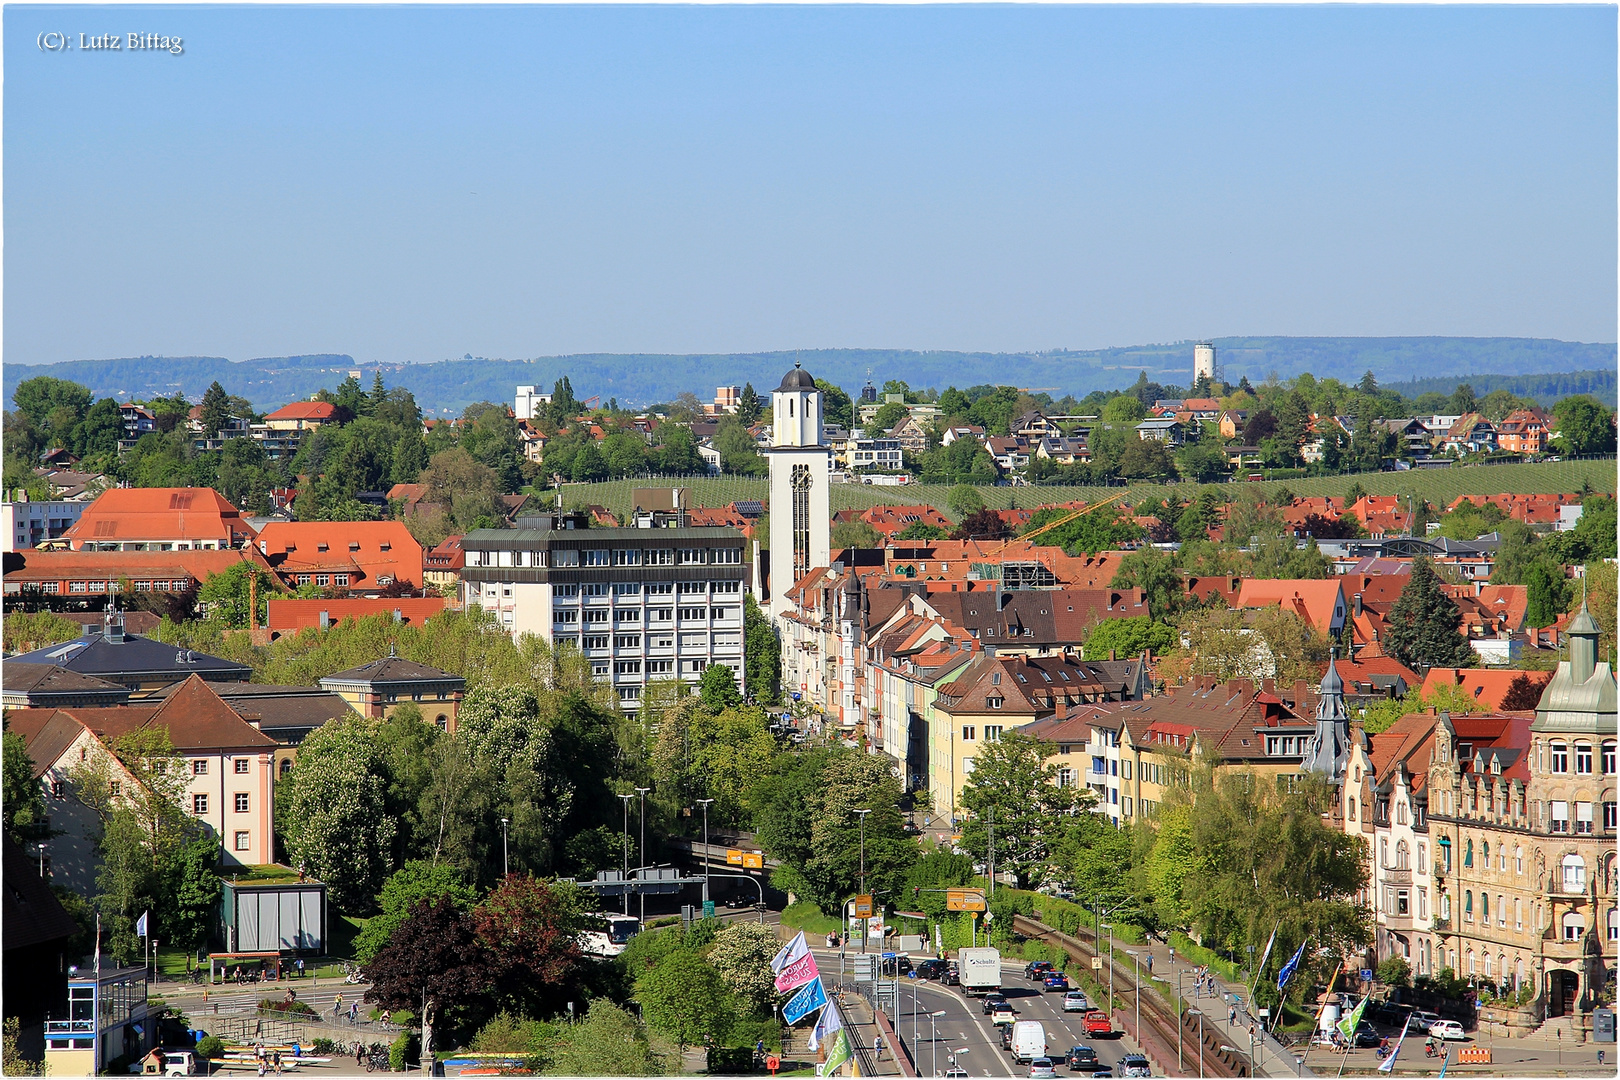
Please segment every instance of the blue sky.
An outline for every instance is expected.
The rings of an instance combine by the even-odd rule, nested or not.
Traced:
[[[1527,336],[1616,340],[1616,11],[1615,7],[1011,7],[67,8],[8,5],[4,13],[4,348],[12,363],[150,354],[246,357],[334,351],[368,362],[601,351],[734,351],[827,346],[1006,350],[1119,345],[1233,334]],[[185,54],[40,50],[44,32],[180,35]]]

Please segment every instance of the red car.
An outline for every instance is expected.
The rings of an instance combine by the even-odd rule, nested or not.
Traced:
[[[1085,1014],[1083,1022],[1085,1032],[1089,1035],[1107,1035],[1112,1033],[1111,1020],[1107,1014],[1100,1010],[1091,1010]]]

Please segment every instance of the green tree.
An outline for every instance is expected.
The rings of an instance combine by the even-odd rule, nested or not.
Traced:
[[[1161,654],[1175,647],[1179,640],[1174,628],[1147,616],[1105,619],[1093,629],[1084,642],[1084,658],[1091,661],[1108,660],[1111,654],[1121,659],[1137,657],[1146,649]]]
[[[663,434],[663,443],[655,454],[659,470],[667,474],[685,475],[706,472],[706,466],[698,450],[696,440],[689,428],[676,424],[668,424],[659,429]]]
[[[1058,546],[1071,555],[1088,554],[1118,549],[1125,544],[1143,537],[1146,531],[1135,523],[1126,507],[1100,505],[1093,510],[1044,533],[1037,542],[1046,545]],[[1073,512],[1061,508],[1049,508],[1036,511],[1023,531],[1027,535]]]
[[[554,1076],[658,1076],[664,1071],[659,1058],[650,1045],[645,1027],[630,1013],[605,997],[592,1000],[583,1019],[567,1027],[562,1038],[552,1044],[545,1073]]]
[[[970,517],[986,508],[982,495],[975,487],[965,484],[958,484],[950,489],[946,497],[946,503],[952,514],[959,519]]]
[[[872,429],[876,432],[887,432],[906,418],[909,414],[909,409],[905,404],[898,402],[891,402],[883,405],[876,412],[871,423]]]
[[[885,539],[882,533],[865,521],[858,519],[842,521],[832,527],[830,539],[831,547],[835,549],[848,548],[874,549],[884,547]]]
[[[1460,629],[1461,616],[1455,604],[1445,593],[1429,559],[1420,555],[1413,562],[1410,578],[1390,611],[1384,645],[1391,654],[1408,666],[1468,667],[1474,664],[1474,652]]]
[[[3,736],[3,749],[0,753],[0,764],[3,768],[3,788],[4,832],[13,842],[22,845],[45,839],[49,833],[47,812],[41,784],[33,775],[34,765],[22,736],[7,729]]]
[[[212,382],[205,392],[201,402],[199,419],[202,425],[204,435],[209,438],[216,437],[220,431],[228,425],[232,418],[230,413],[229,398],[218,380]]]
[[[1089,809],[1096,796],[1089,788],[1057,784],[1058,766],[1047,762],[1056,745],[1008,730],[995,740],[983,743],[975,758],[975,767],[961,793],[961,806],[972,815],[961,829],[961,846],[979,861],[988,861],[992,854],[997,872],[1014,872],[1020,888],[1043,882],[1055,875],[1054,852],[1067,819],[1077,811]],[[993,852],[990,846],[990,830],[996,834]]]
[[[759,421],[763,410],[763,401],[750,382],[746,382],[738,398],[739,406],[736,416],[738,420],[745,428],[751,426]]]
[[[905,529],[893,535],[895,540],[934,540],[946,538],[949,534],[945,529],[921,520],[910,523]]]
[[[1244,611],[1222,607],[1206,608],[1182,616],[1179,622],[1180,635],[1190,643],[1182,659],[1188,663],[1188,674],[1212,676],[1222,681],[1234,678],[1274,678],[1279,686],[1290,686],[1301,678],[1313,684],[1320,680],[1320,665],[1329,658],[1329,641],[1291,611],[1275,606]]]
[[[374,910],[376,895],[388,874],[397,822],[386,810],[387,776],[375,722],[357,716],[329,721],[302,742],[296,763],[279,788],[280,828],[293,864],[326,883],[333,903],[342,910],[364,913]]]
[[[1120,562],[1119,567],[1110,583],[1110,588],[1137,588],[1145,592],[1150,615],[1160,619],[1169,619],[1182,609],[1186,601],[1185,583],[1175,569],[1173,557],[1151,548],[1143,548],[1126,555]],[[1105,621],[1099,628],[1105,627],[1111,622],[1125,621],[1135,624],[1139,619]],[[1139,617],[1141,621],[1146,621],[1146,617]]]
[[[179,852],[174,864],[173,905],[166,905],[160,916],[160,927],[166,942],[193,950],[207,940],[218,914],[222,885],[216,869],[220,860],[220,846],[215,838],[200,837],[185,844]]]
[[[1228,468],[1226,454],[1216,445],[1201,441],[1185,445],[1175,456],[1176,469],[1184,477],[1203,483],[1215,482],[1225,477]]]
[[[1147,416],[1147,407],[1134,396],[1121,395],[1112,399],[1104,406],[1100,419],[1106,423],[1136,424]]]
[[[752,595],[748,594],[744,597],[745,690],[750,697],[763,704],[770,705],[778,703],[781,697],[781,643],[773,624],[764,616]]]
[[[966,417],[971,405],[965,394],[961,391],[954,387],[949,387],[940,396],[937,403],[940,411],[940,416],[949,421]]]
[[[1533,562],[1523,575],[1523,583],[1527,589],[1526,624],[1533,628],[1540,628],[1553,624],[1568,607],[1573,593],[1561,567],[1547,560],[1543,559]]]
[[[1605,406],[1589,395],[1577,395],[1561,399],[1553,406],[1556,434],[1553,445],[1563,453],[1570,455],[1614,453],[1616,445],[1616,435],[1611,413]]]
[[[83,419],[74,428],[68,441],[73,450],[82,457],[113,454],[123,434],[122,416],[117,402],[110,398],[103,398],[90,407]]]
[[[823,393],[823,416],[826,421],[840,425],[847,430],[854,426],[855,412],[851,398],[843,389],[824,379],[815,379],[815,387]]]
[[[392,933],[421,901],[433,903],[447,897],[460,911],[470,911],[476,900],[475,893],[458,870],[450,866],[425,860],[410,860],[387,878],[377,898],[379,913],[370,918],[354,941],[354,956],[362,963],[368,963],[386,946]]]
[[[208,617],[234,629],[246,628],[249,624],[250,582],[256,579],[257,607],[253,615],[253,625],[267,626],[267,606],[269,598],[282,591],[275,577],[254,564],[244,561],[232,565],[225,570],[212,575],[202,585],[198,593],[198,600],[207,606]]]
[[[17,383],[11,395],[17,411],[26,416],[35,428],[49,430],[54,426],[52,418],[58,409],[67,409],[68,428],[76,425],[90,407],[92,398],[91,391],[80,384],[47,376],[39,376]]]
[[[419,425],[413,425],[402,430],[393,448],[390,466],[390,479],[394,484],[405,483],[416,483],[429,462],[428,450]]]
[[[709,1041],[717,1044],[726,1037],[736,1020],[736,1006],[719,973],[695,952],[683,949],[672,954],[636,979],[635,993],[649,1027],[676,1041],[680,1050]]]
[[[703,673],[699,687],[699,699],[704,709],[715,714],[742,704],[742,695],[738,689],[735,675],[730,668],[722,664],[710,664]]]
[[[1128,439],[1118,461],[1120,475],[1130,478],[1146,478],[1175,477],[1175,464],[1165,443],[1156,439],[1146,439],[1138,437],[1134,440]]]

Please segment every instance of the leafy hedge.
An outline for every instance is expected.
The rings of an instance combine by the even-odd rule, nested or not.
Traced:
[[[839,920],[823,913],[819,906],[810,901],[800,901],[786,907],[781,914],[780,921],[782,925],[802,930],[808,935],[824,935],[840,931],[841,927]]]

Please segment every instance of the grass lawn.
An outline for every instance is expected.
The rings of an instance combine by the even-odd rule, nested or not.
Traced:
[[[1284,487],[1300,496],[1342,496],[1355,483],[1374,495],[1416,495],[1442,508],[1463,494],[1576,492],[1584,480],[1599,494],[1616,491],[1616,470],[1613,460],[1576,461],[1467,466],[1388,473],[1384,472],[1251,483],[1238,482],[1208,486],[1225,497],[1251,490],[1272,497]],[[599,504],[621,514],[630,508],[632,488],[663,485],[687,487],[691,506],[720,507],[741,499],[769,499],[768,480],[727,477],[623,480],[564,485],[564,505]],[[929,504],[955,519],[946,506],[947,485],[913,485],[890,487],[840,483],[830,485],[831,510],[862,509],[881,504]],[[1025,508],[1080,499],[1092,501],[1119,493],[1120,487],[1082,486],[982,487],[977,488],[987,506],[998,509]],[[1173,495],[1184,500],[1194,498],[1202,487],[1192,481],[1174,484],[1136,483],[1129,485],[1128,504]]]
[[[815,903],[802,901],[788,906],[782,913],[780,921],[783,925],[802,930],[808,935],[824,935],[837,932],[842,928],[839,920],[825,915]]]
[[[233,884],[280,884],[297,883],[299,879],[297,871],[280,865],[270,864],[266,865],[251,865],[229,875]]]

